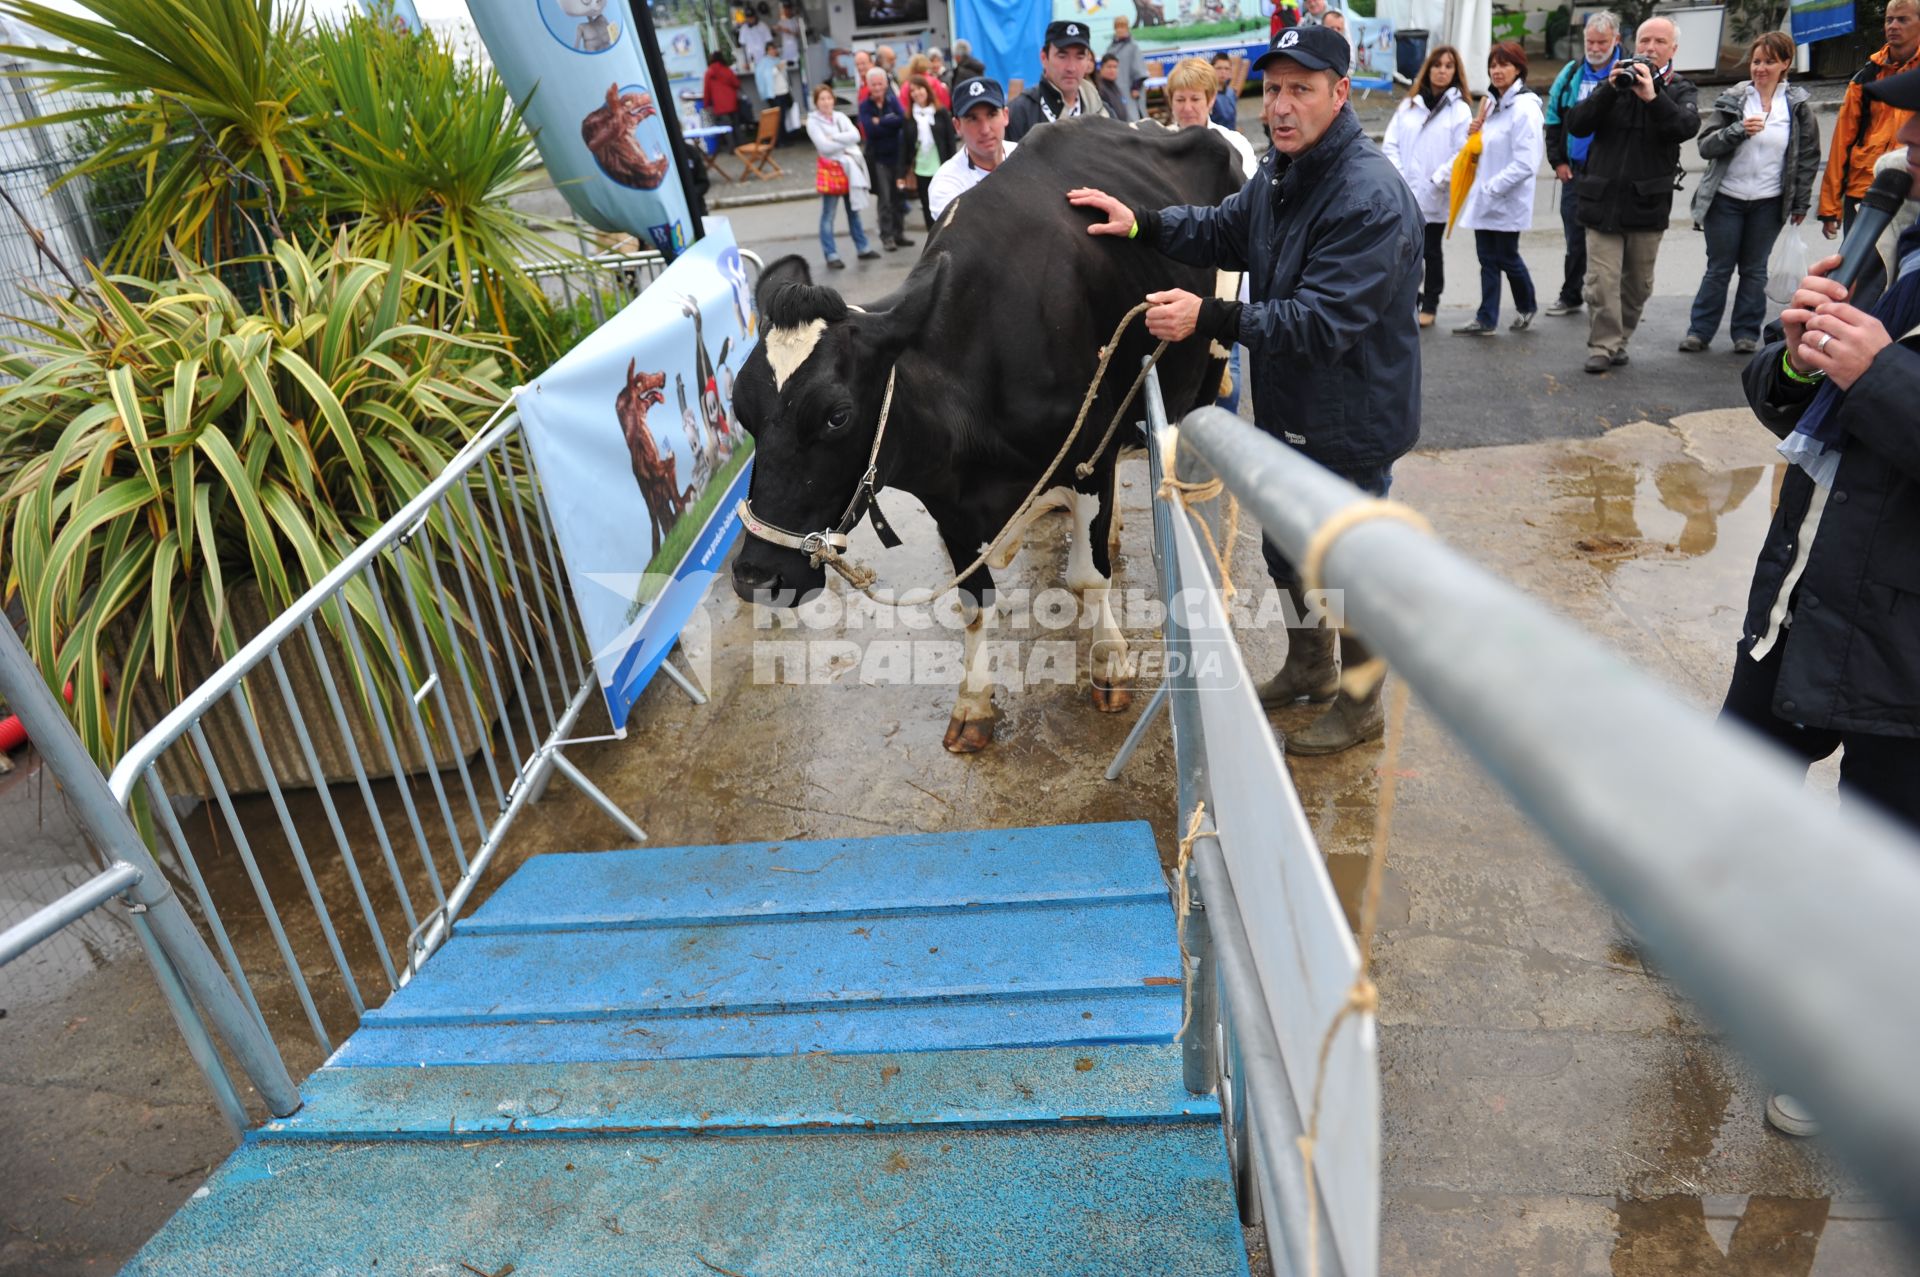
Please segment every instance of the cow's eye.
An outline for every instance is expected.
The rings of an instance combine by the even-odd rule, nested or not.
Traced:
[[[828,429],[836,431],[845,428],[850,422],[852,418],[852,406],[843,404],[832,410],[827,419]]]

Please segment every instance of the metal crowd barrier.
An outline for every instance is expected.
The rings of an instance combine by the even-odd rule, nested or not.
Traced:
[[[1920,840],[1856,802],[1833,809],[1805,793],[1803,766],[1746,731],[1718,726],[1575,627],[1418,529],[1393,519],[1362,519],[1333,536],[1322,561],[1326,585],[1344,590],[1345,616],[1633,928],[1664,971],[1777,1086],[1810,1103],[1839,1153],[1920,1240],[1920,1017],[1913,1014],[1912,976],[1920,962]],[[1249,828],[1226,801],[1262,799],[1242,786],[1274,783],[1243,723],[1213,703],[1249,702],[1252,692],[1209,684],[1205,675],[1171,684],[1183,822],[1201,796],[1218,819],[1218,836],[1194,842],[1188,888],[1200,900],[1186,943],[1199,979],[1190,980],[1189,1084],[1199,1090],[1216,1070],[1237,1149],[1246,1145],[1276,1245],[1304,1273],[1305,1194],[1293,1141],[1305,1104],[1290,1104],[1313,1069],[1289,1048],[1289,1011],[1317,1000],[1316,972],[1287,972],[1268,963],[1275,947],[1310,949],[1314,937],[1273,934],[1300,923],[1256,899],[1260,854],[1284,864],[1301,850],[1287,784],[1270,835]],[[1356,489],[1236,416],[1208,407],[1188,415],[1174,436],[1155,392],[1149,397],[1151,433],[1189,480],[1215,475],[1295,563],[1327,522],[1366,498]],[[1339,1255],[1322,1257],[1318,1272],[1371,1272],[1353,1232],[1365,1211],[1377,1212],[1377,1137],[1373,1179],[1339,1183],[1323,1107],[1317,1184]],[[1163,589],[1192,583],[1207,564],[1193,541],[1194,517],[1155,502]],[[1197,646],[1217,636],[1216,614],[1172,607],[1168,640]],[[1207,1035],[1217,983],[1225,1050]],[[1329,1070],[1370,1067],[1370,1045]]]
[[[1164,620],[1168,675],[1107,774],[1114,777],[1161,709],[1171,708],[1181,831],[1196,830],[1184,866],[1182,940],[1187,1005],[1183,1035],[1186,1087],[1218,1095],[1243,1223],[1265,1222],[1276,1272],[1364,1275],[1377,1271],[1380,1184],[1377,1029],[1371,1012],[1344,1017],[1320,1069],[1321,1044],[1359,974],[1359,954],[1269,722],[1261,709],[1221,601],[1215,560],[1199,538],[1198,521],[1208,520],[1213,541],[1231,553],[1220,518],[1223,499],[1184,509],[1159,498],[1153,501],[1153,542]],[[1173,442],[1157,377],[1150,374],[1145,389],[1151,487],[1157,493],[1173,467]],[[1312,1193],[1299,1149],[1313,1113],[1316,1083],[1320,1092]],[[1200,483],[1210,478],[1185,456],[1179,479]]]

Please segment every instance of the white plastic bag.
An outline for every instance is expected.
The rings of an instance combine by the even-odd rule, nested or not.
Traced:
[[[1772,301],[1781,305],[1789,303],[1816,256],[1806,238],[1805,222],[1798,225],[1790,223],[1784,227],[1770,255],[1765,295]]]

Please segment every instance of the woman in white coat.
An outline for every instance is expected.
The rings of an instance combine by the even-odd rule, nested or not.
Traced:
[[[835,208],[844,201],[847,209],[849,228],[859,260],[879,259],[882,254],[869,246],[860,217],[871,191],[871,182],[862,151],[862,140],[857,128],[846,115],[835,110],[836,100],[831,86],[822,83],[813,94],[814,109],[807,117],[806,128],[822,162],[839,166],[847,177],[845,194],[823,194],[819,238],[827,267],[844,268],[834,235]]]
[[[1537,174],[1545,154],[1542,101],[1525,85],[1526,55],[1517,41],[1496,43],[1488,56],[1490,90],[1485,104],[1469,130],[1481,136],[1482,149],[1476,176],[1461,209],[1460,224],[1474,229],[1476,250],[1481,269],[1482,301],[1474,320],[1453,330],[1458,334],[1485,336],[1497,331],[1502,273],[1511,286],[1517,313],[1510,326],[1515,331],[1528,329],[1538,309],[1534,285],[1519,251],[1519,234],[1531,226]]]
[[[1465,143],[1473,117],[1472,95],[1456,49],[1445,44],[1434,49],[1421,65],[1410,92],[1391,118],[1382,149],[1410,186],[1425,219],[1424,274],[1417,320],[1422,328],[1433,325],[1444,283],[1444,231],[1448,219],[1451,176],[1455,157]]]

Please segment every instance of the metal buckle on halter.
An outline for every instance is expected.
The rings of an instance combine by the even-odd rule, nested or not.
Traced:
[[[813,532],[802,537],[799,549],[810,556],[817,555],[827,546],[827,534],[823,532]]]

